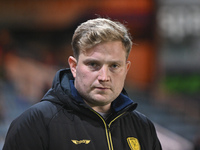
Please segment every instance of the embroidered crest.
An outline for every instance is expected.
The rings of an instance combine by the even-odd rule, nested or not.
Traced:
[[[78,145],[79,144],[89,144],[90,142],[90,140],[71,140],[74,144]]]
[[[140,150],[140,145],[138,139],[133,137],[128,137],[127,140],[129,146],[131,150]]]

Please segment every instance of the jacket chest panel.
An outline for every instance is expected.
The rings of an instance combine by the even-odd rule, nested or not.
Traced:
[[[127,139],[131,137],[138,139],[137,132],[134,127],[134,123],[126,117],[119,118],[110,123],[110,126],[106,123],[104,119],[97,116],[97,118],[95,119],[82,115],[74,113],[66,113],[61,112],[55,116],[52,120],[49,125],[50,137],[49,141],[51,149],[58,149],[63,150],[67,148],[75,150],[93,149],[98,150],[122,150],[120,149],[127,150],[131,150],[128,144]],[[113,145],[109,148],[109,144]]]
[[[120,148],[124,150],[130,150],[128,139],[133,138],[138,141],[136,142],[138,143],[135,143],[140,145],[139,137],[141,137],[138,135],[139,131],[136,131],[136,129],[132,123],[131,124],[131,120],[127,121],[126,119],[124,120],[125,119],[120,119],[118,120],[112,124],[110,130],[112,137],[112,139],[114,150],[118,150],[118,149],[120,150]]]
[[[67,114],[70,116],[66,116],[66,114],[62,113],[61,113],[54,117],[54,118],[50,123],[48,127],[50,132],[49,134],[50,140],[49,139],[50,146],[52,150],[59,149],[60,146],[60,150],[65,149],[67,148],[75,150],[93,149],[102,150],[102,149],[107,150],[107,143],[105,135],[105,130],[103,126],[104,125],[99,124],[99,122],[93,120],[87,117],[83,117],[77,116],[73,114]]]

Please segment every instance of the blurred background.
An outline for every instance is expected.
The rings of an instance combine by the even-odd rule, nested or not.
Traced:
[[[134,45],[130,54],[129,59],[133,62],[127,77],[126,84],[126,88],[130,96],[135,102],[139,103],[138,110],[142,112],[154,122],[161,142],[164,150],[199,150],[200,140],[200,0],[91,0],[44,0],[40,1],[34,0],[0,0],[0,148],[2,148],[7,131],[11,121],[32,105],[40,101],[44,94],[50,87],[54,76],[57,70],[68,67],[67,58],[72,55],[71,42],[71,38],[76,27],[82,22],[92,18],[100,17],[104,17],[119,21],[125,24],[129,29],[133,38]]]

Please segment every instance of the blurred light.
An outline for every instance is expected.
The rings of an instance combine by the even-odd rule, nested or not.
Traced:
[[[162,6],[159,8],[157,17],[158,25],[160,32],[161,36],[168,38],[174,41],[182,41],[185,37],[189,36],[196,37],[200,37],[200,5],[191,4],[189,5],[166,5]]]

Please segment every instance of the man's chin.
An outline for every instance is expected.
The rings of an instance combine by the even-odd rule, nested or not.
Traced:
[[[100,95],[98,95],[94,97],[92,101],[100,106],[103,106],[111,103],[113,100],[112,100],[108,97]]]

